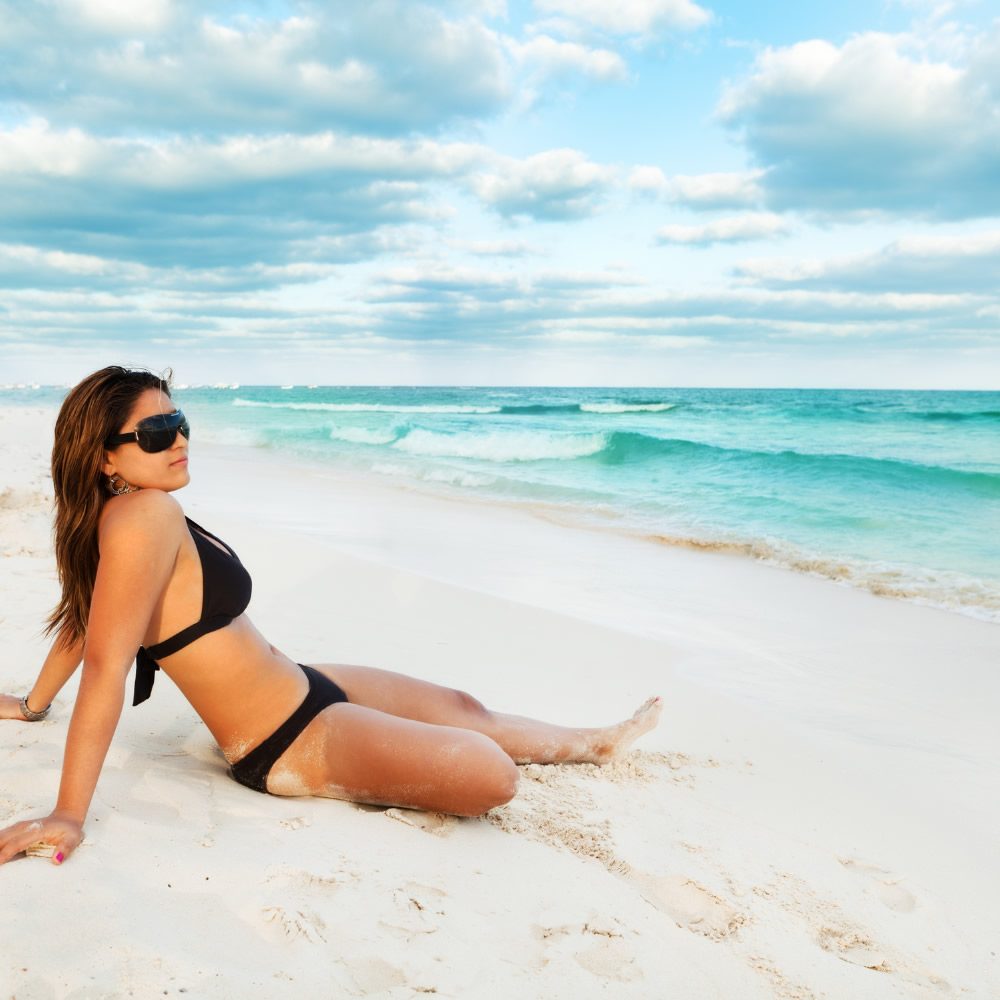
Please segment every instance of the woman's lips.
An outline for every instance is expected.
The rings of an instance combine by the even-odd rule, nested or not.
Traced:
[[[178,460],[178,461],[171,463],[171,465],[187,464],[188,460],[186,457],[184,458]]]

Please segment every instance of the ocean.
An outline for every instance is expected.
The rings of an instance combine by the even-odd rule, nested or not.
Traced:
[[[192,438],[278,453],[432,491],[516,504],[548,504],[590,527],[640,536],[650,543],[727,551],[889,595],[1000,623],[1000,392],[833,390],[479,387],[175,386],[174,397],[192,422]],[[0,404],[59,405],[65,387],[0,387]]]

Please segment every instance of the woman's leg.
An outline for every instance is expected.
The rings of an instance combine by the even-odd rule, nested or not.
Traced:
[[[434,684],[391,671],[366,666],[335,664],[312,664],[343,688],[350,702],[403,718],[436,725],[472,730],[490,737],[516,763],[584,762],[605,763],[643,734],[653,728],[659,719],[662,703],[658,697],[647,700],[630,719],[607,727],[589,728],[564,727],[524,717],[491,711],[466,692]]]
[[[477,816],[510,800],[515,794],[520,772],[493,740],[473,731],[409,720],[357,704],[340,702],[329,706],[314,718],[272,768],[267,781],[268,792],[279,795],[317,795],[372,804],[415,808],[464,816]]]

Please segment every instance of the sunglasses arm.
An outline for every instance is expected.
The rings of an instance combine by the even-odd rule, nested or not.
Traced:
[[[138,441],[138,431],[118,434],[113,436],[106,440],[105,447],[109,449],[114,448],[122,444],[134,441]]]

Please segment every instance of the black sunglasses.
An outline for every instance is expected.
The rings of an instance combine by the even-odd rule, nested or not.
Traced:
[[[106,440],[105,446],[110,449],[133,441],[137,442],[142,450],[149,453],[161,452],[171,447],[179,431],[190,442],[190,426],[181,409],[169,414],[157,414],[141,420],[134,431],[113,435]]]

